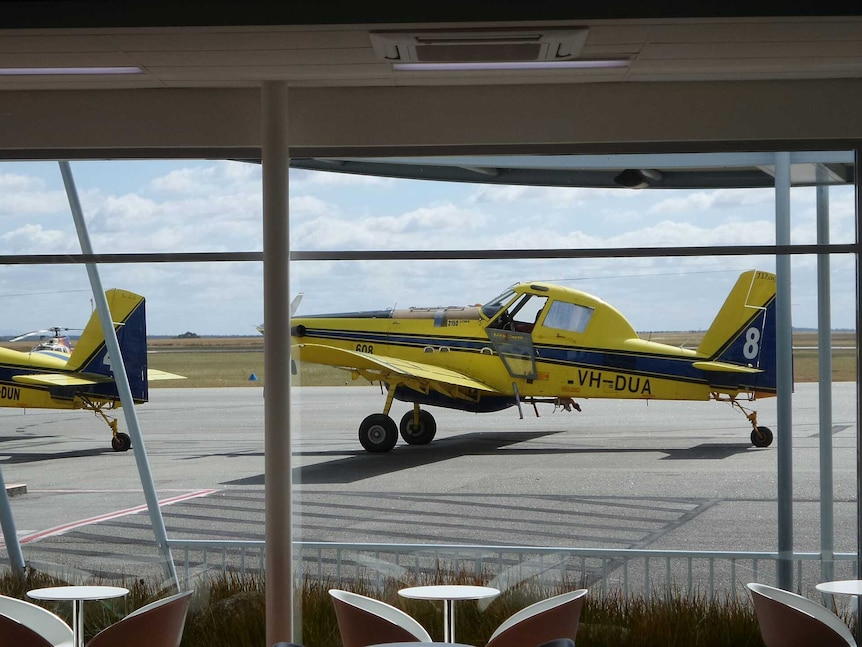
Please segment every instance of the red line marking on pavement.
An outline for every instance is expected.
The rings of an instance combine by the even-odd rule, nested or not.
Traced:
[[[80,527],[138,513],[147,510],[146,504],[137,506],[61,525],[19,538],[19,543],[23,544],[58,535]],[[209,495],[217,491],[216,489],[207,489],[191,492],[186,494],[168,498],[159,501],[159,508],[184,501]]]

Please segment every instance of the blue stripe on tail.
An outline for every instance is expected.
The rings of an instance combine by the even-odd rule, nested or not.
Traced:
[[[133,398],[136,403],[142,403],[148,401],[146,315],[145,300],[142,299],[121,326],[115,326],[120,349]],[[80,370],[85,373],[97,374],[113,377],[113,368],[107,358],[107,349],[103,341],[97,351]],[[96,396],[118,397],[117,385],[105,383],[91,387],[86,390]]]
[[[764,310],[760,310],[733,336],[715,359],[719,361],[744,365],[761,369],[761,373],[746,375],[734,375],[734,379],[741,389],[757,391],[775,392],[777,383],[776,364],[776,300],[772,297]]]

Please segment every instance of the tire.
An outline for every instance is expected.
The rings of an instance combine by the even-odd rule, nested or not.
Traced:
[[[123,452],[129,450],[131,447],[131,440],[129,435],[120,431],[116,436],[112,438],[111,443],[113,450],[119,452]]]
[[[418,426],[414,426],[414,416],[413,411],[408,411],[402,418],[399,426],[400,434],[404,441],[411,445],[422,445],[429,444],[435,436],[437,428],[435,419],[432,414],[425,410],[420,410],[419,415],[419,422]]]
[[[767,427],[759,426],[754,430],[752,430],[750,438],[752,445],[759,448],[769,447],[773,441],[773,432]]]
[[[362,422],[359,428],[359,439],[360,443],[365,450],[369,452],[376,453],[388,452],[396,445],[398,437],[398,430],[394,421],[386,414],[379,413],[367,416]]]

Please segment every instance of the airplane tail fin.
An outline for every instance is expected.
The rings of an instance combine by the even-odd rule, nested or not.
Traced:
[[[124,290],[110,289],[105,292],[133,398],[137,404],[148,401],[146,316],[144,297]],[[73,350],[67,365],[68,369],[85,373],[113,377],[113,372],[98,314],[94,312]],[[97,385],[96,391],[104,390],[106,396],[116,397],[116,387],[113,382]]]
[[[749,390],[755,393],[774,394],[776,390],[775,275],[765,271],[751,270],[741,274],[696,351],[708,360],[701,365],[713,373],[717,381],[723,381],[733,374],[733,385],[741,390]]]

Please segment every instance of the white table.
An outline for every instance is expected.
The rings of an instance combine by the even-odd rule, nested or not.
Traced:
[[[815,586],[816,589],[824,593],[833,594],[842,594],[856,596],[862,596],[862,580],[841,580],[839,581],[832,581],[820,583]]]
[[[61,586],[36,589],[27,592],[28,597],[39,600],[64,601],[73,601],[73,618],[72,627],[74,639],[74,647],[84,647],[84,625],[83,602],[86,601],[108,599],[124,596],[130,592],[126,588],[110,586]]]
[[[405,588],[398,591],[399,595],[406,598],[428,600],[442,600],[444,604],[444,643],[454,643],[454,630],[455,626],[454,609],[454,602],[458,600],[474,600],[498,596],[501,592],[494,587],[463,585],[429,585]]]
[[[862,631],[862,580],[841,580],[837,581],[830,581],[816,584],[815,588],[823,593],[830,594],[839,594],[855,596],[857,599],[857,610],[856,625],[857,634]]]

